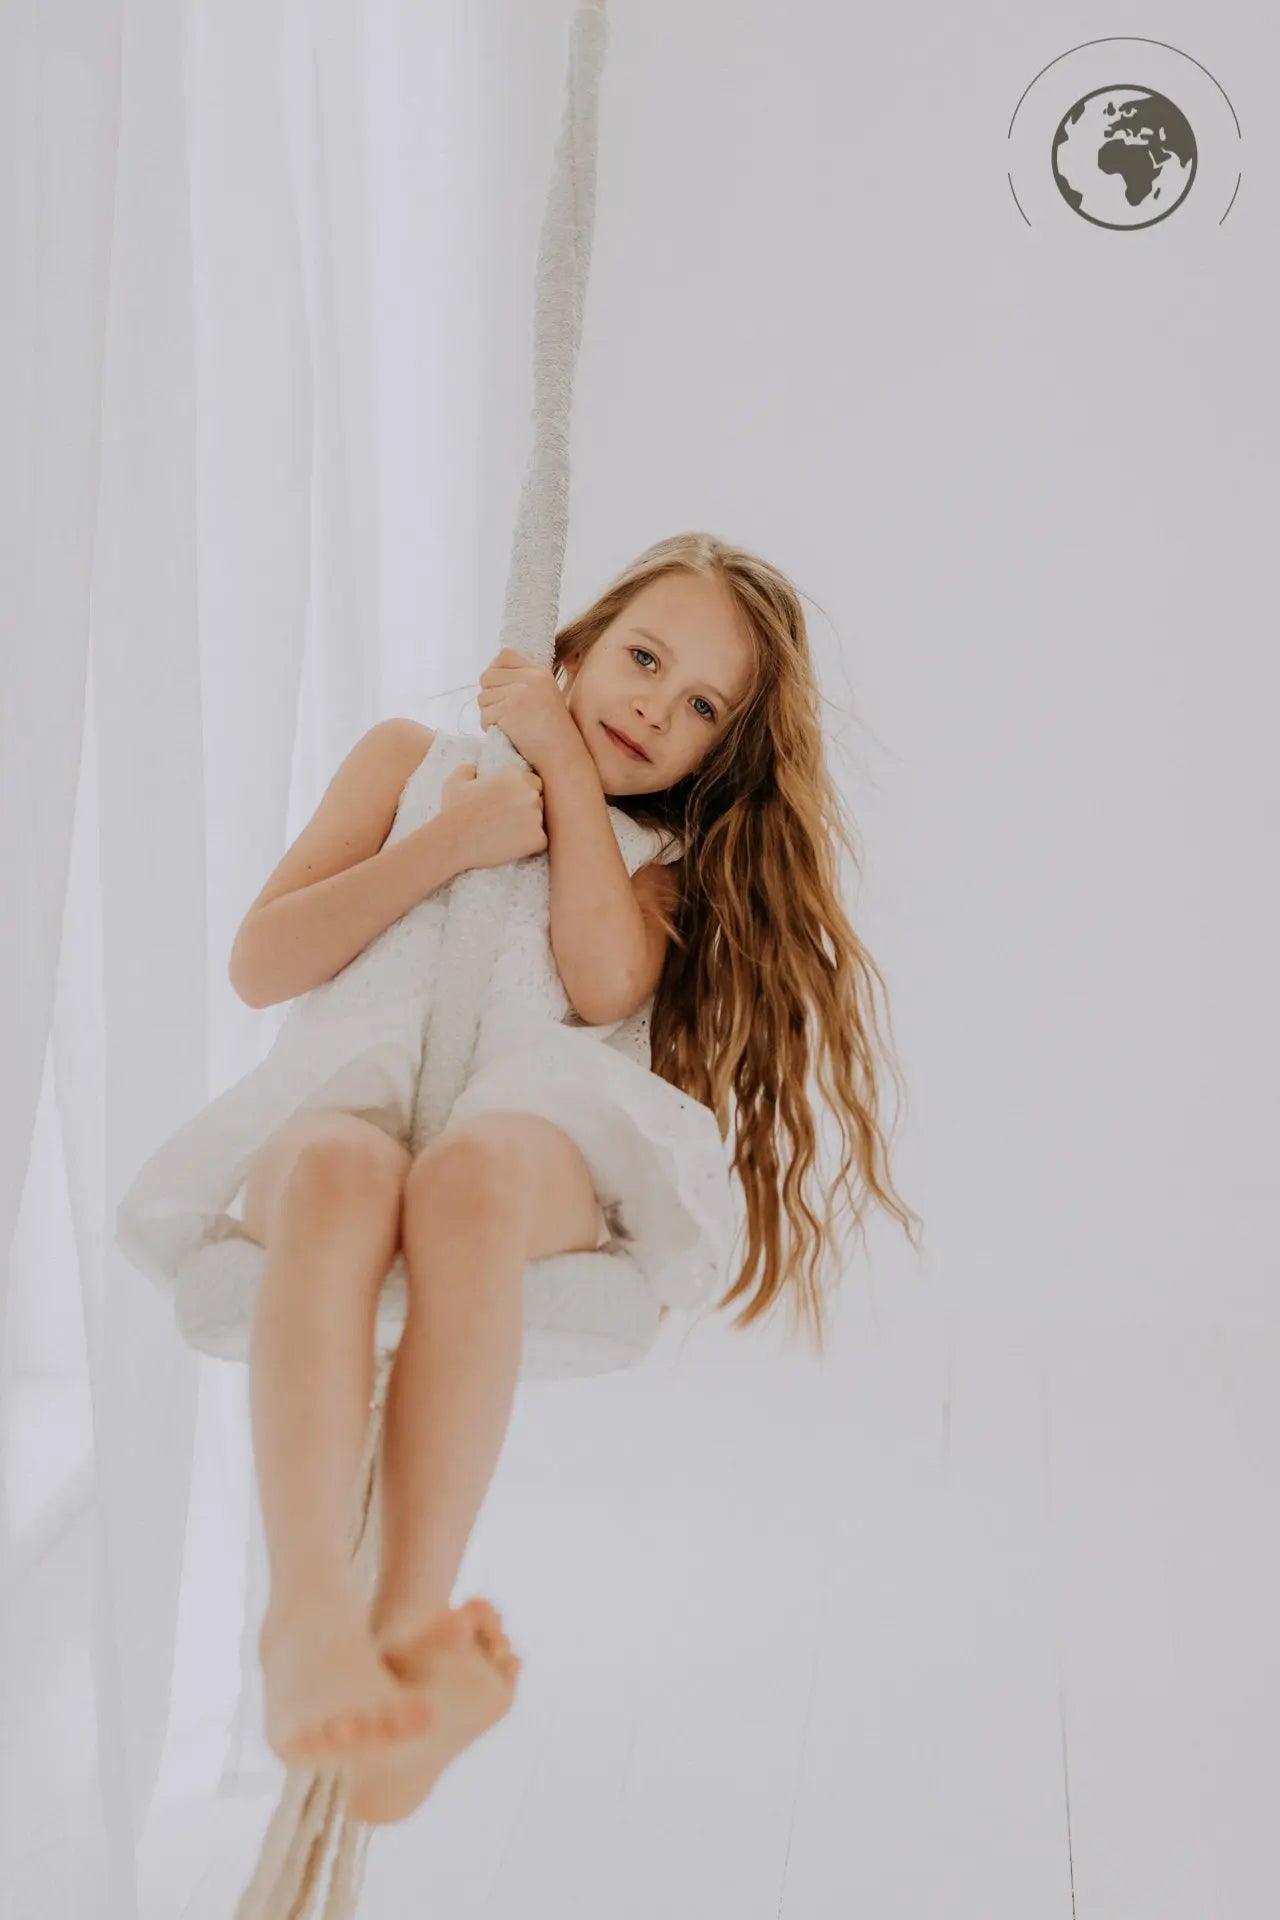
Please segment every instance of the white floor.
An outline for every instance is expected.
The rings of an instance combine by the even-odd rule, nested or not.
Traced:
[[[525,1664],[516,1711],[453,1766],[416,1816],[371,1837],[359,1912],[369,1920],[561,1920],[706,1920],[849,1920],[1274,1920],[1277,1870],[1280,1558],[1276,1543],[1280,1330],[1175,1324],[1036,1324],[910,1316],[843,1329],[825,1368],[720,1334],[668,1354],[641,1391],[616,1377],[522,1394],[456,1597],[482,1590],[496,1601]],[[197,1793],[156,1805],[142,1852],[146,1920],[231,1920],[282,1779],[266,1749],[265,1793],[236,1799]]]

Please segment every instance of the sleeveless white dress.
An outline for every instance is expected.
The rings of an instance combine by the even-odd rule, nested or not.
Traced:
[[[625,1022],[586,1026],[573,1009],[555,964],[535,865],[548,857],[542,853],[516,863],[510,907],[466,1082],[449,1116],[448,1129],[485,1111],[521,1111],[552,1120],[579,1146],[590,1168],[602,1210],[597,1246],[623,1244],[662,1303],[700,1307],[725,1291],[737,1217],[727,1154],[713,1111],[650,1071],[648,1002]],[[294,1000],[264,1060],[169,1136],[144,1163],[117,1206],[116,1242],[133,1264],[168,1291],[184,1261],[201,1245],[245,1232],[236,1211],[252,1158],[265,1140],[296,1112],[333,1106],[363,1115],[408,1145],[434,967],[451,881],[392,923],[331,980]],[[476,765],[484,737],[440,730],[403,790],[388,842],[397,841],[440,810],[444,777],[462,761]],[[608,812],[629,875],[650,861],[677,859],[683,848],[611,805]]]

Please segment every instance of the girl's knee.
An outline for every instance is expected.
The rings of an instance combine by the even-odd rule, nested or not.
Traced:
[[[379,1195],[389,1204],[399,1202],[411,1158],[407,1148],[377,1128],[362,1122],[353,1122],[349,1128],[335,1123],[299,1142],[286,1175],[286,1184],[291,1188],[303,1187],[314,1197],[344,1198],[357,1194],[368,1200]]]
[[[468,1125],[444,1132],[413,1158],[404,1182],[406,1201],[415,1193],[429,1188],[438,1199],[453,1195],[469,1203],[492,1201],[511,1195],[513,1187],[512,1159],[499,1133],[490,1126]]]
[[[265,1245],[280,1202],[304,1180],[310,1188],[347,1191],[348,1182],[378,1194],[390,1183],[398,1194],[411,1157],[406,1149],[385,1130],[344,1110],[316,1109],[293,1115],[262,1143],[251,1161],[242,1190],[241,1222],[247,1236]]]
[[[402,1187],[409,1167],[409,1150],[374,1127],[368,1127],[366,1132],[351,1136],[344,1129],[323,1133],[300,1143],[290,1172],[336,1187],[381,1187],[397,1190]]]

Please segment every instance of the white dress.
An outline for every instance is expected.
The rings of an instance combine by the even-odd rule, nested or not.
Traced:
[[[505,1110],[542,1115],[563,1129],[587,1158],[602,1208],[598,1246],[623,1243],[661,1302],[698,1308],[725,1291],[736,1219],[727,1152],[713,1112],[648,1069],[650,1000],[627,1021],[594,1026],[580,1022],[555,966],[546,921],[545,888],[534,871],[545,853],[517,862],[501,950],[483,1010],[467,1080],[450,1114],[449,1128],[486,1111]],[[131,1262],[168,1291],[184,1261],[201,1245],[244,1232],[235,1212],[252,1159],[263,1142],[296,1112],[324,1107],[359,1112],[408,1145],[433,971],[451,884],[446,883],[387,928],[331,980],[294,1000],[265,1059],[162,1142],[142,1166],[117,1206],[116,1241]],[[463,761],[476,765],[484,737],[440,730],[404,788],[387,842],[397,841],[439,811],[445,775]],[[629,874],[653,859],[672,861],[683,849],[611,805],[608,812]]]

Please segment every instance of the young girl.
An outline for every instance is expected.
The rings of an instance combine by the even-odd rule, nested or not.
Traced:
[[[850,843],[827,771],[803,613],[795,588],[767,563],[705,534],[655,544],[555,639],[554,674],[508,652],[481,675],[481,725],[499,724],[529,765],[475,779],[477,742],[400,720],[380,723],[350,753],[309,824],[250,908],[232,949],[231,981],[252,1006],[296,1000],[268,1059],[157,1150],[120,1204],[117,1233],[125,1252],[163,1284],[200,1236],[245,1233],[267,1249],[250,1355],[254,1443],[272,1586],[261,1638],[268,1738],[280,1757],[340,1765],[355,1818],[398,1820],[419,1804],[448,1760],[510,1707],[518,1664],[488,1602],[449,1607],[453,1583],[507,1430],[521,1356],[521,1281],[527,1261],[623,1240],[664,1304],[742,1303],[733,1325],[748,1327],[785,1295],[824,1347],[819,1257],[831,1243],[833,1186],[820,1216],[804,1188],[817,1159],[810,1076],[821,1068],[846,1145],[838,1172],[859,1229],[869,1194],[914,1234],[889,1177],[874,1068],[876,970],[839,903],[836,842]],[[467,867],[500,865],[547,852],[551,922],[509,941],[485,1006],[468,1079],[443,1133],[415,1158],[407,1146],[421,1051],[421,1011],[449,880]],[[384,1429],[381,1571],[372,1609],[354,1589],[344,1540],[371,1392],[374,1313],[397,1247],[409,1273],[408,1312],[388,1388]],[[650,1016],[651,1071],[606,1043],[637,1012]],[[746,1256],[728,1284],[734,1178],[745,1204]],[[402,994],[387,994],[387,956],[400,957]]]

